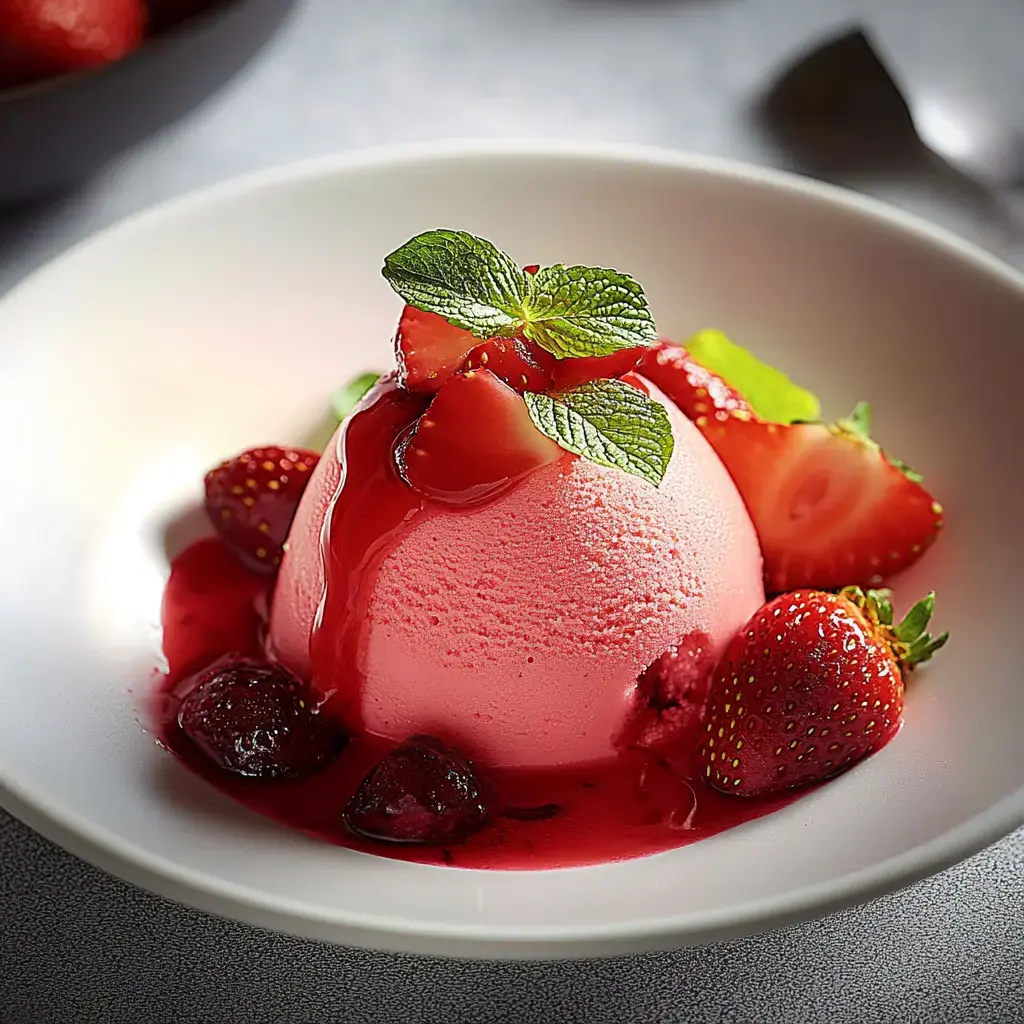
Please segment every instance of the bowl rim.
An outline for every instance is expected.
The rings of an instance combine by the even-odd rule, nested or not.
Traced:
[[[201,31],[227,16],[232,9],[246,4],[251,0],[212,0],[209,6],[188,15],[163,30],[159,34],[145,37],[140,45],[120,58],[93,67],[51,75],[13,87],[0,88],[0,113],[7,107],[12,107],[19,102],[47,94],[56,93],[75,88],[78,83],[118,73],[117,69],[139,63],[155,50],[160,50],[175,44],[177,39],[195,30]]]
[[[324,910],[313,903],[277,897],[174,864],[129,843],[66,808],[49,806],[45,797],[6,771],[0,758],[0,805],[50,840],[96,866],[155,893],[208,912],[308,938],[386,949],[453,955],[524,958],[605,955],[710,942],[779,927],[830,913],[900,889],[973,855],[1024,824],[1024,785],[973,817],[929,842],[844,877],[839,883],[823,883],[728,908],[608,925],[557,927],[421,924],[389,916]],[[240,194],[269,190],[300,182],[338,178],[355,171],[481,160],[521,158],[676,170],[762,186],[844,211],[914,238],[1016,292],[1024,309],[1024,273],[948,230],[875,199],[795,174],[734,160],[642,145],[522,139],[452,139],[428,143],[410,143],[362,149],[256,171],[171,199],[124,219],[77,243],[15,285],[7,295],[14,295],[57,262],[73,258],[78,250],[125,232],[145,230]]]

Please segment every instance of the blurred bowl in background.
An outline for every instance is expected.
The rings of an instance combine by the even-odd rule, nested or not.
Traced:
[[[152,0],[151,37],[137,51],[118,61],[90,71],[50,78],[12,90],[0,90],[0,205],[10,205],[56,192],[86,178],[119,153],[188,113],[237,74],[271,37],[298,0]]]

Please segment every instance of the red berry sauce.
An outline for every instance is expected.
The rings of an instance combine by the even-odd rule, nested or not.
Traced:
[[[660,746],[650,750],[627,747],[613,762],[544,769],[495,769],[477,763],[475,770],[494,797],[492,821],[463,841],[446,845],[395,844],[358,838],[343,823],[343,811],[369,771],[396,746],[393,742],[359,734],[359,677],[332,681],[330,710],[353,734],[334,762],[307,779],[251,780],[217,768],[182,731],[177,721],[184,685],[199,670],[228,654],[257,655],[263,653],[266,615],[272,581],[245,568],[216,537],[193,544],[173,561],[163,607],[164,649],[168,664],[156,712],[160,741],[196,773],[247,807],[286,825],[346,847],[409,861],[491,869],[535,869],[586,865],[641,856],[680,847],[760,817],[797,799],[799,792],[766,799],[741,799],[716,793],[698,778],[688,754],[673,756]],[[390,544],[420,515],[467,514],[431,505],[399,479],[391,454],[428,400],[385,382],[351,419],[343,437],[344,485],[331,513],[323,615],[310,643],[314,678],[319,664],[354,664],[375,572]],[[666,712],[664,693],[653,696],[645,718]]]

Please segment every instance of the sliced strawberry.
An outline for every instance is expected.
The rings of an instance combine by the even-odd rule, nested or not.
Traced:
[[[315,452],[272,446],[247,450],[210,471],[205,478],[206,509],[214,525],[224,541],[247,566],[258,571],[272,573],[278,568],[286,539],[300,499],[319,458]]]
[[[533,391],[548,391],[552,386],[552,375],[545,370],[536,355],[535,347],[520,339],[504,339],[496,338],[478,345],[468,355],[463,369],[487,369],[518,392]]]
[[[734,412],[752,414],[752,410],[744,397],[728,385],[723,379],[694,360],[682,346],[663,341],[644,352],[638,371],[663,391],[687,417],[703,428],[710,419],[724,421]]]
[[[438,314],[422,311],[408,305],[404,308],[395,337],[395,349],[399,372],[399,383],[411,391],[435,392],[461,368],[470,352],[480,344],[480,340],[470,333],[450,324]]]
[[[934,540],[943,522],[943,510],[913,472],[888,457],[867,433],[867,406],[860,406],[850,418],[834,424],[775,424],[753,420],[741,412],[732,412],[724,421],[715,419],[703,431],[732,476],[752,518],[765,558],[765,590],[771,594],[806,586],[829,591],[850,584],[873,586],[916,561]]]
[[[616,351],[611,355],[553,360],[552,374],[554,390],[564,390],[582,383],[597,379],[619,378],[636,368],[648,350],[645,346]]]
[[[471,504],[493,496],[525,474],[563,456],[563,450],[534,427],[522,397],[487,370],[471,370],[454,376],[440,389],[406,441],[396,450],[396,462],[404,480],[427,497],[450,504]]]

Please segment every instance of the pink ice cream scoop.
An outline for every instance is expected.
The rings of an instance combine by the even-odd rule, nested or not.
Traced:
[[[706,634],[715,655],[764,601],[761,557],[754,529],[729,475],[699,431],[652,385],[651,396],[666,406],[675,438],[674,454],[661,486],[569,455],[538,470],[492,502],[470,513],[433,515],[414,522],[383,559],[374,582],[360,644],[361,712],[363,728],[399,742],[415,733],[431,733],[457,745],[471,757],[496,766],[542,766],[598,760],[615,755],[617,742],[638,711],[638,678],[662,653],[697,633]],[[308,487],[291,532],[272,608],[269,639],[275,656],[302,677],[310,678],[310,635],[323,591],[322,527],[341,474],[333,443]]]

